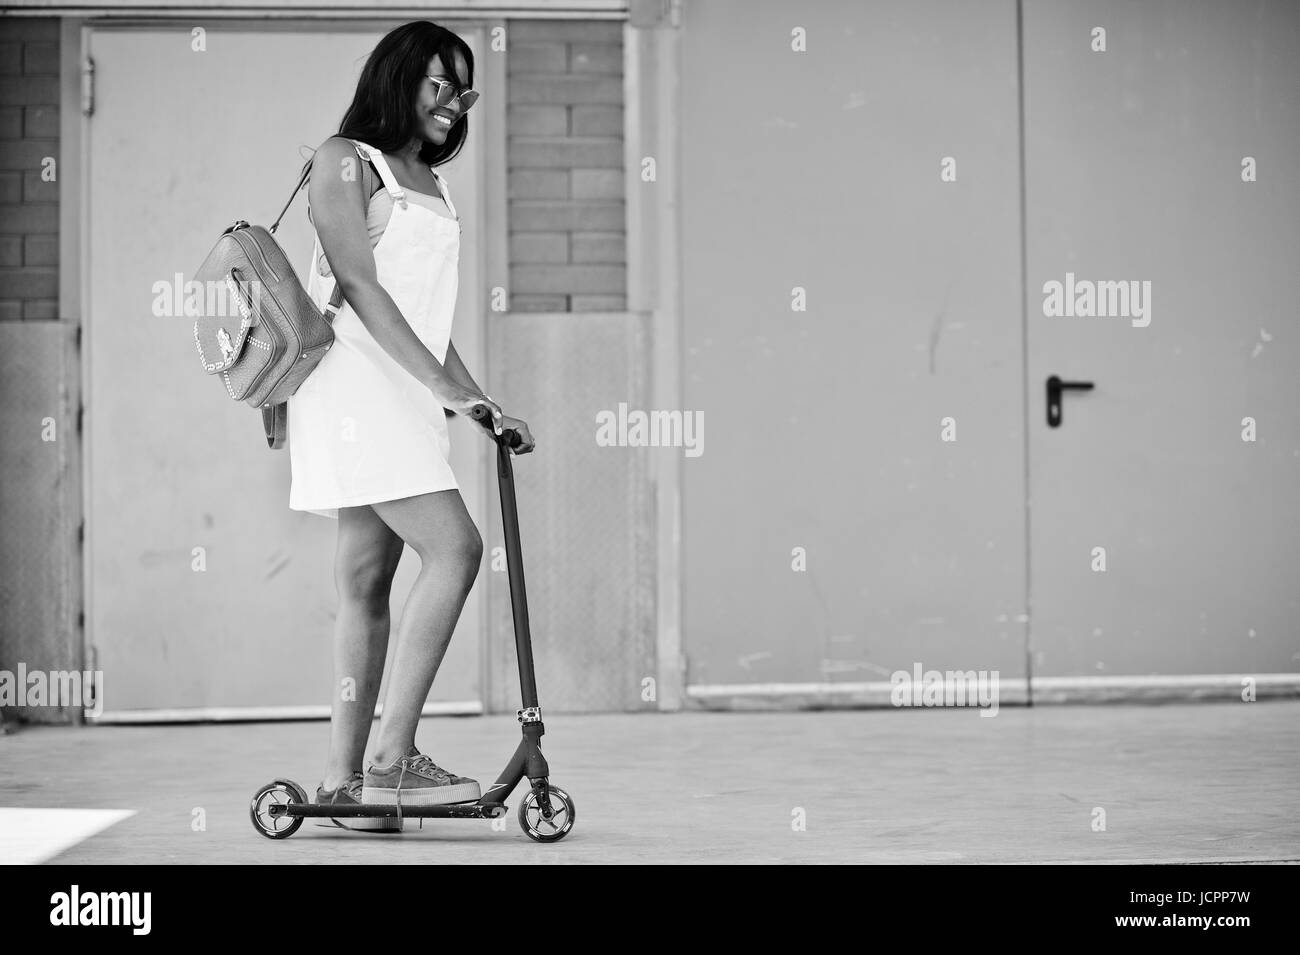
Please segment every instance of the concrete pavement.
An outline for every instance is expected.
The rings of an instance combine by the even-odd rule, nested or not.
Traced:
[[[329,729],[325,722],[167,726],[27,727],[0,739],[0,807],[112,809],[134,811],[51,856],[54,863],[705,863],[844,863],[1197,862],[1300,860],[1300,702],[1279,702],[1002,708],[993,719],[964,708],[816,712],[547,715],[544,745],[554,782],[574,796],[577,826],[560,844],[538,845],[525,838],[513,816],[522,788],[512,794],[505,831],[494,831],[490,821],[426,820],[397,836],[346,832],[308,821],[288,840],[271,841],[255,833],[247,804],[259,785],[286,776],[313,793],[319,781]],[[425,718],[416,742],[440,764],[487,784],[498,773],[519,739],[513,716]],[[4,813],[0,808],[0,861],[6,860]]]

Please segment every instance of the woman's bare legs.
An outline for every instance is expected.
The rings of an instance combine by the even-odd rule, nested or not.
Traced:
[[[338,542],[335,563],[335,575],[339,601],[334,633],[334,664],[335,678],[332,709],[330,752],[323,784],[328,790],[341,786],[351,774],[363,768],[364,751],[372,724],[384,665],[391,625],[389,603],[392,580],[403,550],[403,542],[369,506],[339,508]]]
[[[397,644],[389,676],[377,740],[370,755],[376,765],[388,765],[412,748],[421,711],[464,604],[479,571],[483,550],[482,539],[457,490],[453,489],[370,505],[387,526],[419,555],[422,567],[403,609],[397,633]]]

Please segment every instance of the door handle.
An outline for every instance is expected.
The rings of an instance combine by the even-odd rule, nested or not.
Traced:
[[[1047,421],[1049,426],[1055,428],[1060,426],[1062,418],[1061,409],[1061,400],[1062,392],[1067,389],[1084,390],[1091,390],[1094,386],[1093,382],[1078,382],[1064,381],[1054,374],[1047,379]]]

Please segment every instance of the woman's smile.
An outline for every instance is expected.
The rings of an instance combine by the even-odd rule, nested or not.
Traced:
[[[440,144],[446,140],[452,126],[458,117],[452,112],[443,107],[439,107],[429,111],[425,125],[425,133],[424,138],[436,144]]]

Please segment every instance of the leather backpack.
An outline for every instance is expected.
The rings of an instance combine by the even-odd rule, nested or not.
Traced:
[[[194,277],[203,293],[192,331],[203,370],[210,376],[219,376],[230,398],[261,409],[267,445],[273,449],[283,448],[287,433],[287,402],[333,344],[332,320],[344,301],[338,282],[324,311],[317,308],[274,236],[281,220],[310,177],[310,162],[274,223],[268,229],[240,219],[226,228]],[[361,162],[361,176],[367,209],[376,176],[369,162]]]

